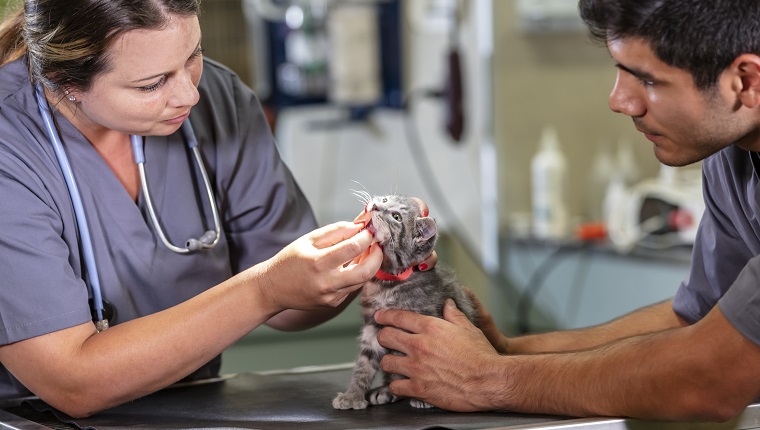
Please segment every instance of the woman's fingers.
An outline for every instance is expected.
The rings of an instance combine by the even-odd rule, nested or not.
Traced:
[[[363,210],[353,221],[356,224],[361,224],[362,226],[366,226],[366,224],[370,221],[372,216],[370,211]]]
[[[422,271],[426,271],[431,269],[436,266],[438,260],[438,256],[436,251],[433,251],[430,255],[426,257],[427,258],[420,263],[419,263],[417,267]]]
[[[368,280],[379,270],[383,257],[379,244],[373,243],[366,252],[361,254],[358,258],[351,262],[340,270],[343,283],[351,283],[362,284]]]
[[[307,236],[315,248],[322,249],[329,247],[342,242],[357,235],[363,228],[361,225],[348,222],[338,222],[336,223],[330,224],[315,230],[307,234]]]

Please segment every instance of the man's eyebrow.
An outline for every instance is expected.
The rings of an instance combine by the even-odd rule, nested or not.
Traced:
[[[648,81],[652,81],[656,80],[654,76],[650,73],[634,69],[631,68],[619,63],[615,63],[615,67],[628,73],[642,80]]]

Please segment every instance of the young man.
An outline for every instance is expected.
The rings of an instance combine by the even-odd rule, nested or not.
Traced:
[[[723,421],[735,416],[760,395],[760,260],[760,215],[758,182],[760,141],[760,2],[737,0],[579,0],[580,13],[594,38],[605,43],[617,67],[617,80],[608,101],[612,110],[631,117],[637,130],[653,143],[654,154],[664,165],[681,166],[703,160],[705,211],[695,245],[691,271],[672,300],[645,308],[604,325],[581,330],[513,338],[500,334],[487,314],[478,330],[453,306],[447,307],[444,320],[397,311],[382,311],[376,315],[377,322],[409,331],[385,328],[378,338],[383,346],[403,352],[406,356],[386,355],[382,363],[384,370],[409,376],[390,385],[394,394],[415,397],[445,409],[464,411],[493,409],[578,416],[625,416],[649,419]]]

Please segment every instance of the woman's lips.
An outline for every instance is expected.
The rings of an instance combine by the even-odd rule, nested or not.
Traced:
[[[180,124],[183,122],[188,118],[190,111],[189,111],[184,114],[167,120],[161,121],[168,124]]]

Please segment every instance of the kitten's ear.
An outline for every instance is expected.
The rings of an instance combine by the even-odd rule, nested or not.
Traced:
[[[417,232],[417,236],[415,240],[418,242],[423,242],[428,240],[437,234],[437,225],[434,219],[429,217],[421,217],[416,219],[415,223],[415,227]]]

